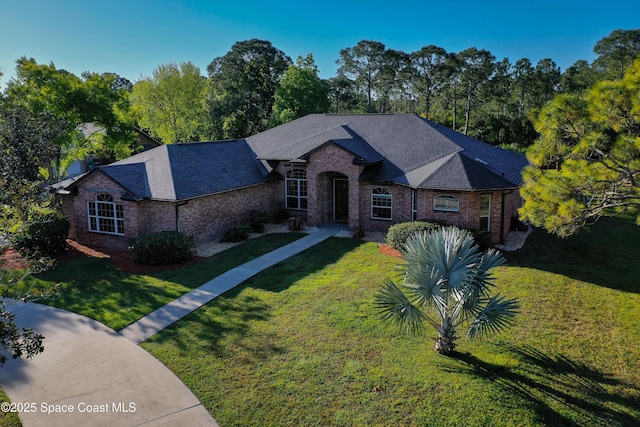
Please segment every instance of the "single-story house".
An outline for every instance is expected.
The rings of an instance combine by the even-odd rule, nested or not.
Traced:
[[[312,227],[332,222],[346,223],[352,229],[368,231],[386,231],[391,224],[420,219],[440,221],[460,226],[490,230],[496,243],[502,241],[521,203],[519,189],[527,159],[520,154],[489,145],[412,114],[312,114],[242,140],[235,140],[164,145],[105,166],[101,166],[55,186],[71,224],[70,237],[88,245],[126,249],[129,239],[148,232],[178,230],[194,237],[197,244],[216,239],[226,230],[246,220],[251,209],[272,212],[285,209]]]

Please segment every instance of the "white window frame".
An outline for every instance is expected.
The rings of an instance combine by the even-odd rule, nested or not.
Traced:
[[[436,211],[459,212],[460,206],[460,201],[459,197],[451,195],[438,195],[433,198],[433,210]],[[439,201],[445,202],[438,206]],[[455,204],[451,203],[455,200]]]
[[[307,210],[308,195],[307,178],[306,169],[302,168],[295,168],[286,172],[285,183],[285,205],[286,209],[299,210]]]
[[[122,204],[115,203],[111,194],[103,193],[96,194],[94,201],[87,201],[87,211],[88,227],[89,231],[98,233],[124,236],[124,212]]]
[[[371,189],[371,219],[392,221],[393,217],[393,197],[391,193],[387,188],[381,187]],[[388,215],[380,216],[381,212],[388,212]]]
[[[481,223],[483,218],[486,218],[487,222],[487,226],[486,231],[491,231],[491,209],[492,199],[491,194],[481,194],[480,197],[479,209],[480,227],[478,227],[482,229],[482,227]],[[483,198],[488,198],[488,208],[484,214],[482,206],[483,202]]]

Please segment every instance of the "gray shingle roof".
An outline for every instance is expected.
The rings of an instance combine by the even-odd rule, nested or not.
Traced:
[[[97,168],[127,190],[124,199],[184,200],[266,182],[273,162],[303,159],[326,144],[335,144],[353,156],[353,163],[366,166],[360,180],[398,183],[420,188],[467,191],[514,188],[521,184],[521,171],[528,161],[522,155],[492,146],[411,114],[389,115],[368,114],[360,115],[337,115],[313,114],[242,140],[165,145],[141,153],[121,161]],[[79,184],[84,176],[55,185],[59,192]]]
[[[164,145],[97,169],[105,174],[128,191],[122,198],[136,200],[140,200],[145,198],[161,200],[183,200],[240,188],[265,182],[266,170],[258,160],[256,155],[244,140]],[[70,185],[74,185],[81,180],[76,180]]]
[[[519,187],[521,180],[521,170],[528,163],[524,156],[484,143],[412,114],[387,115],[383,114],[341,115],[313,114],[247,138],[249,144],[260,158],[270,160],[290,160],[302,158],[328,142],[335,143],[354,155],[354,163],[381,163],[366,169],[360,179],[374,181],[390,181],[418,187],[457,190],[482,190]]]

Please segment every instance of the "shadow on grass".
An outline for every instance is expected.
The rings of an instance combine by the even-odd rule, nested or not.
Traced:
[[[270,355],[282,353],[286,350],[274,344],[283,341],[273,336],[276,332],[254,334],[253,340],[242,340],[257,322],[269,320],[273,307],[266,300],[244,290],[253,289],[270,292],[282,292],[306,277],[336,262],[342,257],[365,242],[358,240],[333,237],[323,242],[267,269],[187,316],[180,321],[150,338],[147,342],[163,343],[168,341],[181,350],[190,351],[194,346],[218,356],[226,356],[225,352],[232,348],[235,355],[239,353],[252,360],[259,360]],[[222,337],[237,337],[232,346],[218,344]]]
[[[509,392],[520,396],[531,403],[544,425],[581,426],[585,425],[620,426],[636,426],[640,424],[640,398],[625,396],[607,391],[616,388],[624,388],[632,390],[635,395],[640,395],[640,390],[634,385],[628,384],[589,367],[582,363],[571,360],[562,355],[548,355],[530,346],[518,346],[503,343],[499,345],[523,362],[519,366],[512,368],[486,362],[468,353],[456,353],[454,357],[460,362],[461,367],[450,370],[476,375],[494,382]],[[631,408],[635,416],[615,408]],[[562,405],[566,410],[561,413],[555,408]]]
[[[82,258],[63,261],[54,269],[35,275],[34,278],[45,284],[62,283],[62,290],[44,303],[77,312],[100,321],[114,329],[118,330],[161,307],[211,279],[243,263],[300,238],[304,234],[283,233],[260,237],[215,255],[204,261],[178,269],[156,272],[143,275],[127,273],[115,267],[111,260],[99,258]]]
[[[577,234],[564,239],[548,234],[545,230],[537,229],[529,236],[524,247],[518,251],[505,253],[508,265],[531,268],[563,275],[573,279],[627,292],[640,293],[640,264],[638,260],[640,256],[640,227],[630,220],[614,218],[603,218],[597,223],[584,229]]]
[[[116,330],[121,328],[185,293],[188,289],[166,283],[162,286],[159,280],[152,282],[144,276],[128,274],[116,268],[110,261],[105,259],[95,258],[91,259],[79,259],[67,261],[58,268],[35,276],[46,283],[64,283],[62,290],[43,302],[49,305],[62,308],[82,314],[97,320]]]

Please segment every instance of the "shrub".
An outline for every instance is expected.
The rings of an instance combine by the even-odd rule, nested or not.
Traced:
[[[268,223],[270,219],[269,215],[265,212],[258,210],[253,210],[249,212],[249,225],[252,231],[258,233],[264,232],[264,226]]]
[[[479,247],[481,251],[483,251],[491,247],[493,243],[493,237],[491,232],[485,230],[470,228],[465,229],[471,234],[475,242]]]
[[[193,238],[176,231],[163,231],[141,235],[133,241],[130,247],[132,260],[137,264],[150,265],[167,265],[179,263],[192,259],[195,255],[195,244]]]
[[[418,232],[425,231],[429,232],[439,227],[438,225],[430,222],[422,221],[415,221],[411,222],[408,222],[396,224],[390,227],[387,234],[386,241],[391,247],[397,250],[401,250],[403,249],[408,238]]]
[[[237,226],[224,232],[220,242],[240,242],[248,239],[249,234],[252,230],[251,226],[247,224],[241,224]]]
[[[302,231],[304,227],[303,221],[298,217],[290,217],[288,220],[288,227],[290,231]]]
[[[14,249],[24,256],[39,256],[52,257],[62,252],[66,247],[66,240],[70,226],[68,219],[58,212],[53,212],[44,214],[38,214],[27,226],[23,228],[11,237],[11,243]]]

